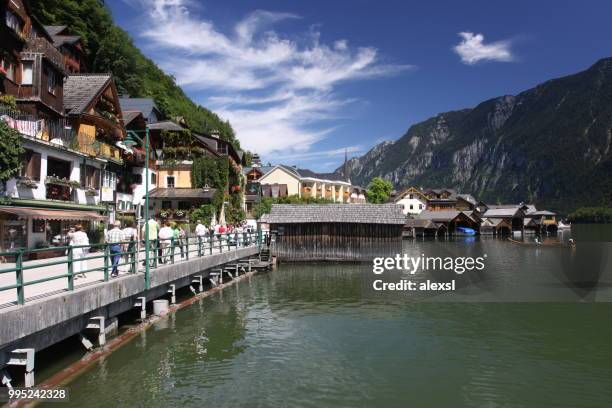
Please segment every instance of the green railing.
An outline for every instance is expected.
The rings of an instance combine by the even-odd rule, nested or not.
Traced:
[[[22,305],[26,303],[25,287],[61,279],[67,279],[67,290],[72,291],[75,287],[75,279],[88,273],[102,273],[102,278],[93,281],[109,281],[114,271],[118,272],[120,267],[129,266],[128,273],[135,274],[139,272],[139,265],[144,265],[148,249],[150,268],[143,268],[142,273],[146,282],[150,282],[150,276],[159,265],[173,264],[182,260],[186,261],[193,257],[201,257],[231,251],[239,248],[257,245],[259,249],[265,244],[267,233],[257,232],[246,232],[218,234],[196,237],[187,235],[185,238],[148,240],[149,248],[145,248],[145,241],[125,241],[119,244],[104,244],[76,245],[36,249],[20,249],[0,254],[0,258],[10,263],[15,263],[13,267],[0,269],[0,279],[9,274],[15,274],[15,283],[0,287],[0,294],[15,289],[17,293],[17,304]],[[30,280],[24,279],[24,272],[57,266],[66,265],[62,273]],[[43,262],[25,260],[33,255],[45,253],[49,251],[64,251],[66,255],[58,259],[49,258]],[[87,263],[102,259],[101,265],[89,268]],[[116,245],[120,247],[119,251],[114,251]]]

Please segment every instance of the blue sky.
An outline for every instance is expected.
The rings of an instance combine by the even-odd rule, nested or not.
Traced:
[[[473,106],[491,97],[517,93],[546,80],[583,70],[600,58],[612,56],[612,1],[426,1],[343,0],[317,1],[106,0],[117,22],[132,35],[137,45],[164,70],[173,75],[191,98],[231,121],[243,146],[260,154],[265,162],[293,164],[319,171],[333,170],[341,164],[347,149],[350,157],[362,154],[380,141],[398,139],[413,124],[441,112]]]

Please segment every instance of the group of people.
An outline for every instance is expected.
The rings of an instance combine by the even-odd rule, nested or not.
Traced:
[[[187,245],[188,235],[183,225],[167,221],[159,222],[152,216],[142,227],[140,233],[132,222],[127,222],[123,229],[120,221],[115,221],[110,229],[104,229],[104,241],[108,246],[111,265],[111,277],[117,277],[122,256],[126,265],[135,259],[138,240],[144,242],[147,232],[150,243],[151,241],[149,258],[152,265],[156,260],[163,264],[168,263],[178,247],[181,259],[187,257]],[[75,225],[67,234],[70,246],[75,246],[72,250],[73,264],[73,272],[75,277],[84,276],[87,269],[87,256],[89,252],[89,238],[82,225]],[[205,242],[210,242],[221,239],[220,237],[225,234],[235,234],[237,244],[244,232],[252,232],[252,228],[245,223],[234,225],[212,225],[208,228],[199,219],[196,224],[195,231],[201,249]]]

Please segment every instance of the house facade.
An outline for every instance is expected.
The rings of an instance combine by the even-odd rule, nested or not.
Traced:
[[[308,198],[326,199],[335,202],[350,203],[352,198],[353,188],[349,180],[340,175],[333,173],[316,173],[309,170],[283,165],[278,165],[273,167],[257,180],[263,188],[267,185],[274,186],[279,186],[279,191],[286,192],[284,195],[290,196],[295,195],[299,197]]]
[[[413,187],[410,187],[397,194],[394,199],[394,202],[401,205],[403,209],[403,213],[406,215],[415,215],[420,213],[426,209],[427,205],[427,196],[425,196],[424,192],[417,188]]]

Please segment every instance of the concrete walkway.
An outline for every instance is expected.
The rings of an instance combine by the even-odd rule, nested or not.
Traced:
[[[24,267],[36,266],[32,269],[23,270],[23,279],[24,283],[60,275],[67,274],[67,264],[44,266],[50,262],[67,261],[67,256],[46,259],[27,261],[23,263]],[[25,286],[24,290],[26,302],[59,293],[68,290],[68,278],[64,277],[36,284]],[[85,276],[75,277],[74,285],[75,289],[104,281],[104,259],[101,257],[96,259],[87,260],[83,266],[84,270],[98,268],[96,271],[86,272]],[[16,263],[0,263],[0,287],[16,285],[16,272],[2,272],[1,271],[14,268]],[[17,289],[0,290],[0,308],[11,306],[17,304]],[[198,258],[197,243],[195,239],[189,243],[189,259]],[[139,258],[137,264],[139,274],[144,274],[144,252],[142,248],[138,254]],[[119,276],[130,275],[130,265],[119,266]],[[180,250],[177,246],[175,250],[174,263],[184,262],[186,258],[181,259]],[[206,243],[202,249],[203,257],[212,255]],[[86,257],[102,256],[102,252],[91,252]],[[217,240],[212,254],[220,253]],[[225,244],[222,252],[229,252]],[[231,246],[230,251],[236,251],[236,246]],[[155,269],[151,267],[151,275],[155,274]],[[122,257],[121,264],[126,261]]]

